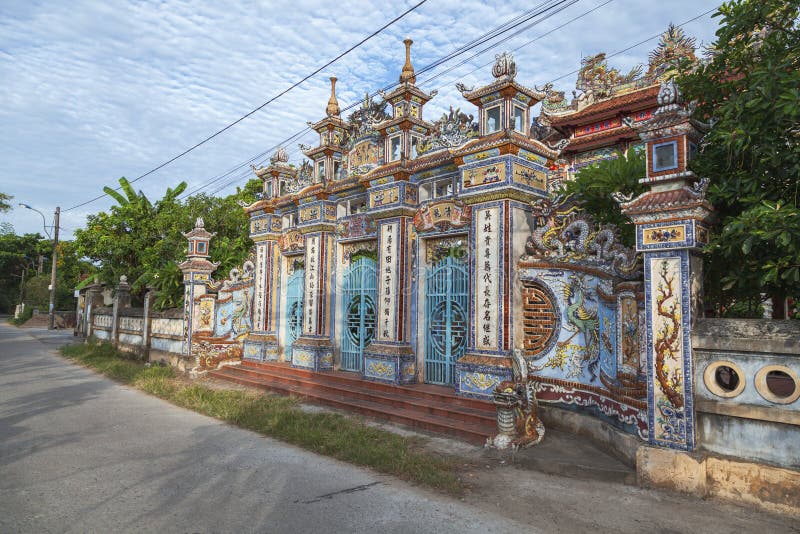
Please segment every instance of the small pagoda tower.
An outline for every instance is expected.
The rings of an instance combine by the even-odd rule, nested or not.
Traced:
[[[479,136],[485,136],[498,132],[509,130],[527,136],[530,119],[530,108],[546,97],[544,92],[525,87],[515,81],[517,71],[515,62],[511,53],[506,52],[496,56],[496,61],[492,69],[495,82],[477,89],[467,88],[462,84],[456,84],[463,97],[479,109]]]
[[[198,217],[193,230],[183,234],[188,240],[187,259],[178,265],[182,272],[185,286],[184,307],[185,332],[183,354],[191,356],[192,331],[195,330],[195,300],[207,293],[207,285],[210,280],[210,275],[220,264],[209,261],[210,248],[209,250],[210,240],[217,234],[209,232],[205,229],[202,217]]]
[[[313,148],[303,149],[303,153],[313,162],[312,180],[313,184],[324,184],[344,177],[344,171],[342,154],[348,127],[347,123],[340,118],[340,109],[336,95],[335,86],[337,81],[337,77],[331,77],[330,97],[326,109],[326,117],[315,123],[309,123],[309,126],[319,134],[319,145]]]
[[[416,86],[416,76],[411,60],[411,46],[414,42],[408,38],[403,41],[405,46],[405,63],[401,70],[398,86],[388,93],[382,95],[383,99],[391,105],[391,118],[376,125],[376,129],[384,136],[384,144],[385,161],[388,165],[394,163],[404,166],[406,160],[416,158],[418,145],[431,130],[431,125],[423,120],[423,106],[436,95],[435,91],[427,93]],[[409,175],[401,170],[394,173],[395,179],[407,179]]]
[[[687,165],[706,126],[691,118],[692,109],[683,103],[679,89],[672,79],[661,84],[658,96],[658,107],[652,118],[638,126],[639,135],[646,144],[647,174],[640,182],[649,185],[650,190],[633,199],[616,194],[622,210],[636,225],[636,247],[644,256],[645,290],[645,307],[647,315],[647,360],[649,441],[653,445],[688,451],[694,450],[696,445],[696,425],[694,409],[694,359],[691,341],[691,329],[696,318],[702,316],[702,264],[701,249],[708,241],[708,224],[713,207],[704,199],[708,179],[698,180]]]

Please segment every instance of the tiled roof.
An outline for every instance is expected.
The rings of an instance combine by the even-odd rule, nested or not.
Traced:
[[[697,205],[709,204],[702,195],[687,187],[680,187],[682,188],[672,190],[655,192],[647,192],[629,202],[622,204],[621,207],[624,213],[629,215],[641,213],[648,213],[655,210],[676,209],[685,208]]]
[[[553,126],[561,126],[575,123],[597,115],[636,104],[645,103],[651,100],[654,106],[656,103],[656,99],[660,88],[657,84],[649,87],[603,100],[589,105],[583,109],[572,113],[555,115],[548,115],[548,119]]]

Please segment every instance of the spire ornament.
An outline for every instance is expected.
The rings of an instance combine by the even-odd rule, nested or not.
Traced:
[[[495,63],[492,69],[493,76],[498,79],[502,78],[506,78],[512,81],[516,75],[516,65],[512,54],[508,52],[504,52],[495,56]]]
[[[406,83],[415,84],[416,80],[415,72],[410,58],[410,49],[413,42],[410,38],[406,38],[403,42],[406,48],[405,55],[406,53],[405,63],[402,69],[399,79],[400,83]]]
[[[338,117],[340,113],[340,110],[335,91],[335,86],[337,79],[334,75],[333,77],[330,77],[331,85],[331,93],[326,109],[326,113],[328,117],[334,116]]]

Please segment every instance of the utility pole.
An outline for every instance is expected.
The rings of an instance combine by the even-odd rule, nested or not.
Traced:
[[[49,308],[48,327],[49,331],[55,328],[54,317],[56,286],[57,264],[57,249],[59,234],[60,207],[56,207],[55,213],[54,232],[51,273],[50,296]]]

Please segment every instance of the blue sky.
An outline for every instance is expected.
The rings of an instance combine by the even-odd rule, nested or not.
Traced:
[[[344,0],[325,2],[303,0],[258,2],[121,1],[3,1],[0,7],[0,191],[14,195],[13,203],[26,202],[50,216],[58,204],[63,210],[101,194],[103,185],[116,186],[120,175],[132,179],[167,160],[256,107],[322,65],[419,1],[382,1]],[[403,38],[413,38],[412,61],[418,70],[490,29],[536,6],[539,1],[428,0],[425,4],[341,60],[217,138],[174,163],[134,184],[152,199],[160,198],[166,188],[186,180],[190,191],[273,146],[325,115],[330,75],[338,76],[337,91],[342,107],[397,80],[404,59]],[[476,86],[491,81],[490,65],[496,53],[514,49],[520,83],[540,86],[578,68],[582,56],[604,51],[610,54],[663,31],[669,22],[680,23],[718,5],[720,0],[615,0],[528,45],[520,46],[603,4],[607,0],[580,0],[503,44],[429,83],[421,83],[458,61],[453,61],[417,79],[425,90],[438,89],[439,95],[426,107],[425,118],[435,119],[451,105],[473,114],[474,109],[454,88],[457,81]],[[84,224],[87,215],[110,207],[109,198],[63,213],[61,225],[66,238]],[[19,207],[0,219],[12,223],[18,233],[41,231],[41,216]],[[610,59],[610,64],[625,71],[646,60],[655,40]],[[685,32],[704,44],[713,41],[717,21],[708,15],[685,26]],[[245,171],[239,171],[203,190],[209,193],[232,181],[217,194],[227,194],[246,181]],[[313,134],[287,144],[291,160],[299,162],[298,140],[313,144]],[[574,90],[574,74],[555,82],[556,89]]]

